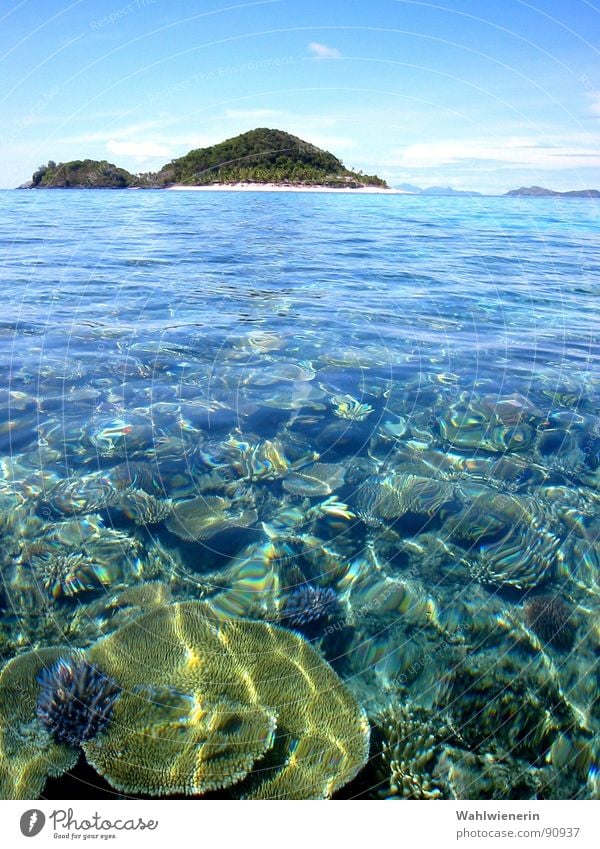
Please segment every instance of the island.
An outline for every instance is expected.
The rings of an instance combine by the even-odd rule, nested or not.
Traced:
[[[537,186],[523,187],[506,192],[505,196],[512,197],[548,197],[571,198],[600,198],[600,190],[593,189],[579,190],[560,192]]]
[[[33,174],[31,182],[18,188],[128,188],[139,184],[137,177],[109,162],[87,159],[58,164],[51,160],[45,165],[40,166]]]
[[[373,189],[388,190],[387,182],[377,176],[350,170],[334,155],[284,131],[265,128],[257,128],[209,147],[192,150],[182,157],[172,160],[155,173],[133,174],[109,162],[86,159],[57,164],[52,161],[36,170],[31,181],[19,188],[49,189],[84,188],[130,189],[135,188],[171,188],[247,186],[302,187],[337,189]]]
[[[437,186],[433,186],[428,188],[422,189],[418,193],[422,195],[426,195],[444,197],[482,197],[481,193],[474,191],[457,190],[450,187]]]

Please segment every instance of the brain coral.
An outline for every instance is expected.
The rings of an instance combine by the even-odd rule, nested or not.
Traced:
[[[78,757],[78,751],[70,746],[55,741],[47,728],[39,721],[36,711],[40,688],[37,678],[47,669],[51,669],[60,658],[78,659],[79,654],[68,649],[52,648],[31,652],[18,656],[6,664],[0,675],[0,799],[31,799],[39,796],[48,776],[58,776],[74,766]]]
[[[107,729],[82,745],[89,761],[114,787],[126,792],[154,795],[198,794],[240,781],[235,794],[248,798],[324,798],[352,779],[367,760],[370,730],[365,715],[330,667],[301,636],[284,629],[261,622],[216,619],[202,602],[185,602],[154,609],[96,643],[88,652],[89,661],[123,688]]]

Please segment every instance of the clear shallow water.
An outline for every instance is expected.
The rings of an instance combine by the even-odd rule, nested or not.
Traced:
[[[420,797],[598,797],[598,741],[600,390],[598,322],[599,223],[597,205],[589,200],[446,199],[344,195],[59,191],[3,193],[0,198],[0,367],[0,500],[4,535],[1,649],[5,659],[32,645],[88,644],[118,626],[140,601],[115,601],[125,590],[161,581],[175,599],[206,597],[216,613],[272,621],[301,630],[323,653],[364,705],[378,731],[373,757],[354,793]]]

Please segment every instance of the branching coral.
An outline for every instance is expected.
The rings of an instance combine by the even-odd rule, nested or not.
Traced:
[[[382,793],[387,796],[411,799],[429,799],[450,798],[445,787],[434,775],[436,763],[442,751],[441,742],[450,734],[450,730],[442,725],[435,728],[427,712],[420,708],[408,705],[392,705],[379,716],[378,723],[382,737],[381,758]]]
[[[524,665],[517,656],[507,653],[498,656],[493,653],[482,652],[478,655],[468,655],[448,674],[449,702],[453,705],[452,714],[456,723],[473,747],[483,751],[493,740],[515,756],[529,757],[545,749],[558,729],[571,726],[575,720],[571,709],[559,690],[557,683],[546,667],[542,658]]]

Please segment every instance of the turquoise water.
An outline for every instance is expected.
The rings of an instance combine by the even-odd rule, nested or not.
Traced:
[[[174,600],[204,598],[217,615],[272,621],[299,631],[319,649],[364,706],[374,731],[371,760],[345,795],[422,798],[598,798],[600,503],[599,217],[595,201],[308,194],[50,191],[3,193],[0,197],[0,362],[0,523],[3,533],[0,649],[6,661],[28,648],[65,643],[84,648],[131,616],[122,593],[160,585]]]

